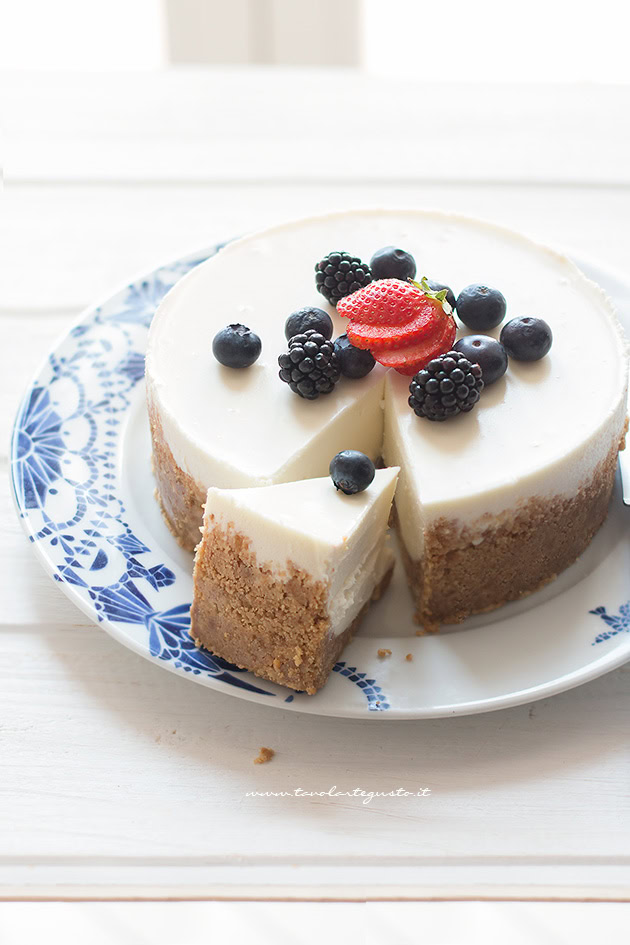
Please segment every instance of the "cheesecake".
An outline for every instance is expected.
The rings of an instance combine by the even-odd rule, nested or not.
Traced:
[[[264,678],[312,694],[322,687],[345,645],[355,633],[371,602],[379,598],[390,579],[394,560],[388,537],[388,522],[399,469],[392,467],[376,470],[373,481],[365,490],[349,496],[337,490],[330,477],[302,480],[290,483],[240,489],[209,488],[206,498],[202,537],[196,551],[194,570],[194,600],[191,612],[191,634],[197,643],[221,657]]]
[[[182,546],[191,550],[197,545],[208,489],[259,491],[325,476],[332,456],[351,448],[399,469],[394,515],[417,619],[429,631],[530,593],[552,579],[581,554],[605,518],[626,426],[627,348],[611,301],[568,258],[505,228],[450,213],[413,210],[357,210],[301,219],[236,240],[179,281],[161,302],[151,325],[146,362],[147,397],[158,499],[168,525]],[[511,360],[506,375],[484,391],[474,410],[437,424],[416,416],[408,404],[410,378],[379,364],[362,380],[342,379],[331,393],[311,401],[300,398],[278,378],[278,355],[286,350],[285,319],[308,304],[326,309],[332,319],[335,338],[346,331],[347,321],[317,292],[313,268],[329,251],[343,249],[367,261],[380,246],[400,246],[414,255],[420,275],[450,286],[457,295],[466,285],[482,282],[500,289],[507,301],[507,319],[528,315],[544,319],[553,330],[553,348],[535,364]],[[262,339],[262,352],[256,363],[241,372],[220,365],[211,355],[214,334],[230,323],[246,323]],[[470,332],[458,321],[458,339]]]

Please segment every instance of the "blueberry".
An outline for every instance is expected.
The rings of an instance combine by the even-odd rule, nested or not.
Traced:
[[[247,327],[240,324],[231,324],[217,333],[213,339],[212,350],[216,359],[225,366],[233,368],[246,368],[253,364],[260,355],[262,346],[260,338]]]
[[[393,246],[387,246],[375,251],[370,263],[373,280],[393,278],[405,281],[415,278],[416,270],[416,264],[414,258],[408,252]]]
[[[349,340],[345,333],[336,339],[334,345],[334,351],[343,376],[354,379],[362,378],[368,374],[374,367],[376,362],[370,351],[356,348]]]
[[[456,298],[452,289],[448,286],[430,279],[426,280],[432,292],[438,292],[444,289],[447,290],[446,300],[450,305],[453,310],[456,308]]]
[[[345,450],[336,454],[330,463],[329,472],[335,487],[348,496],[365,490],[374,479],[375,469],[373,462],[364,453],[354,450]]]
[[[470,328],[476,331],[488,331],[500,324],[506,313],[506,299],[500,291],[484,285],[473,284],[464,288],[458,297],[456,303],[457,313],[461,321]]]
[[[328,340],[332,337],[333,331],[333,323],[329,315],[323,310],[319,308],[311,306],[306,306],[292,313],[287,319],[285,325],[285,336],[288,341],[297,334],[301,334],[310,329],[317,331]]]
[[[463,354],[468,361],[478,363],[482,369],[482,373],[485,386],[492,384],[505,374],[508,364],[508,356],[503,344],[485,335],[471,335],[460,338],[453,348]]]
[[[523,361],[535,361],[544,357],[550,350],[553,338],[551,328],[543,319],[532,317],[517,317],[508,322],[501,331],[500,340],[510,357]]]

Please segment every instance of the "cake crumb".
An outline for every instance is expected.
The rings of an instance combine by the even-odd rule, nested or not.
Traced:
[[[378,649],[377,653],[378,657],[382,659],[388,657],[392,655],[392,651],[389,649],[380,648],[382,649]]]
[[[275,753],[273,749],[266,747],[261,747],[258,756],[254,760],[253,764],[263,764],[269,762],[273,758]]]
[[[405,657],[405,660],[409,662],[413,661],[413,656],[411,653],[407,653]]]

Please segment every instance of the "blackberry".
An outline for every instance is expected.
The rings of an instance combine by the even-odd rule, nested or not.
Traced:
[[[287,352],[280,355],[278,361],[280,368],[279,375],[282,381],[289,384],[290,389],[305,399],[314,400],[321,394],[331,393],[341,374],[339,363],[334,351],[333,342],[328,340],[320,333],[312,329],[294,336],[290,339]]]
[[[333,307],[342,298],[369,284],[372,280],[372,274],[369,266],[361,261],[359,257],[353,256],[345,252],[340,251],[330,253],[315,265],[315,277],[317,289]]]
[[[428,362],[425,368],[419,371],[411,381],[409,403],[416,415],[434,421],[443,421],[461,412],[469,412],[478,400],[484,385],[480,364],[473,363],[457,350],[452,350]]]

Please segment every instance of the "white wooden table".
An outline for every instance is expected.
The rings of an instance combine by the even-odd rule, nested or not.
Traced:
[[[0,896],[7,898],[193,898],[630,899],[629,785],[630,669],[626,667],[579,689],[529,706],[478,716],[422,722],[357,722],[288,714],[221,695],[163,671],[119,646],[82,616],[43,573],[20,529],[2,476],[0,566]],[[54,339],[70,325],[84,306],[137,273],[181,253],[283,218],[335,207],[384,204],[452,208],[494,219],[622,271],[630,259],[630,88],[397,87],[347,72],[189,71],[153,75],[103,76],[18,75],[1,78],[6,180],[0,223],[1,439],[5,467],[10,426],[23,388]],[[326,789],[431,789],[427,798],[376,798],[368,806],[348,799],[246,798],[250,790]],[[277,750],[272,764],[252,765],[261,744]]]

